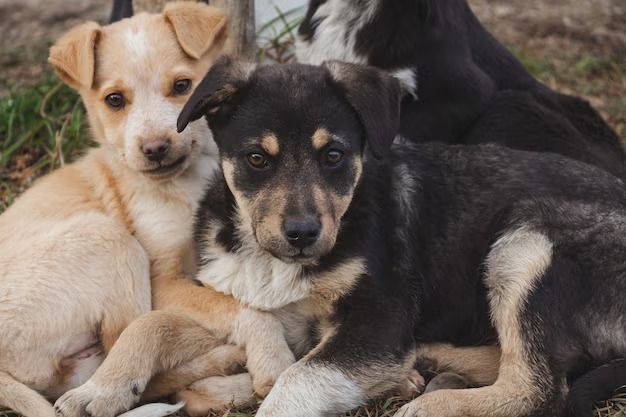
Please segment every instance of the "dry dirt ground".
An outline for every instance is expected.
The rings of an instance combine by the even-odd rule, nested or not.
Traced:
[[[48,68],[45,60],[48,46],[66,30],[85,20],[96,20],[102,22],[107,21],[111,0],[0,0],[0,71],[2,75],[0,82],[0,97],[6,93],[7,89],[21,82],[37,82],[44,71]]]
[[[622,138],[626,140],[626,0],[468,0],[481,20],[496,37],[512,50],[537,77],[550,86],[560,91],[585,97],[600,111]],[[20,86],[40,83],[50,71],[46,63],[47,48],[61,33],[78,23],[87,20],[107,21],[111,0],[0,0],[0,105],[10,91],[20,91]],[[391,416],[397,402],[389,400],[378,403],[368,410],[359,410],[352,416]],[[22,181],[25,176],[16,171],[29,168],[10,160],[4,167],[0,166],[0,183],[3,175],[11,181]],[[626,416],[615,407],[614,411],[602,411],[603,416]],[[0,188],[0,213],[5,202]],[[0,135],[0,146],[6,139]],[[248,414],[230,414],[240,416]]]
[[[468,0],[480,19],[498,39],[514,51],[538,78],[553,88],[566,93],[583,96],[599,109],[622,138],[626,141],[626,0]]]

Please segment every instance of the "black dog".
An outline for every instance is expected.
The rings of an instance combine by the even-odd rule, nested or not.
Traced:
[[[300,62],[318,64],[327,59],[338,59],[373,65],[388,70],[401,70],[408,83],[416,86],[418,99],[406,98],[402,104],[400,136],[411,141],[422,142],[437,141],[454,144],[495,143],[517,149],[554,152],[599,166],[621,178],[625,175],[623,149],[617,136],[594,109],[584,100],[555,92],[533,78],[518,60],[487,32],[474,15],[465,0],[311,0],[307,14],[299,29],[300,39],[297,56]]]
[[[626,382],[626,315],[626,193],[622,181],[600,169],[555,154],[515,151],[495,146],[398,145],[390,151],[399,121],[400,87],[396,80],[373,68],[334,62],[319,67],[296,65],[261,67],[228,58],[217,62],[193,94],[179,117],[179,130],[205,114],[220,150],[224,179],[212,184],[199,210],[197,234],[200,254],[200,280],[255,307],[274,311],[283,319],[290,344],[302,359],[283,374],[259,410],[257,417],[318,416],[336,415],[394,387],[408,375],[416,357],[445,355],[452,371],[474,375],[484,372],[476,350],[454,362],[454,349],[435,344],[440,342],[469,346],[499,341],[503,354],[495,383],[489,387],[427,393],[405,407],[398,416],[557,416],[563,408],[567,391],[566,375],[597,364],[611,363],[592,376],[597,383],[613,373]],[[591,403],[581,410],[591,415]],[[498,356],[484,360],[498,363]]]

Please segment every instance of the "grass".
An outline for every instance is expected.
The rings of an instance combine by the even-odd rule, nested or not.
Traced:
[[[293,51],[295,44],[295,31],[301,22],[305,11],[304,7],[299,7],[284,12],[277,8],[276,9],[277,16],[259,28],[257,32],[257,41],[259,45],[259,61],[262,63],[268,62],[281,63],[289,62],[295,59]]]
[[[89,138],[84,109],[77,94],[58,80],[51,72],[47,72],[37,84],[16,87],[0,100],[0,175],[0,212],[7,208],[16,197],[21,192],[36,178],[61,166],[83,152],[92,142]]]
[[[514,46],[509,46],[510,51],[524,64],[531,74],[555,90],[570,94],[581,96],[589,101],[599,111],[622,140],[626,147],[626,62],[624,58],[626,50],[619,50],[604,54],[585,53],[572,56],[552,56],[549,51],[531,51]]]
[[[33,76],[26,77],[27,82],[18,83],[8,89],[8,94],[0,97],[0,213],[8,207],[20,193],[38,177],[73,160],[92,144],[87,126],[85,111],[77,94],[59,81],[50,69],[45,69]],[[526,49],[511,45],[510,50],[520,59],[533,75],[551,87],[564,92],[585,96],[604,116],[626,143],[626,62],[621,53],[603,55],[591,53],[572,56],[557,56],[539,51]],[[258,30],[259,52],[259,61],[284,63],[293,60],[294,30],[298,25],[304,12],[303,7],[279,13],[277,17]],[[345,416],[358,417],[391,417],[406,401],[399,398],[393,397],[373,402],[368,406],[351,412]],[[626,417],[626,387],[609,401],[596,404],[596,417]],[[10,67],[11,63],[20,61],[20,54],[39,55],[45,56],[46,48],[36,47],[25,51],[13,50],[0,54],[0,67]],[[229,410],[209,417],[254,417],[254,410]],[[9,410],[0,410],[0,417],[17,417],[16,413]],[[9,85],[10,81],[4,80],[4,85]],[[187,417],[182,412],[178,417]]]

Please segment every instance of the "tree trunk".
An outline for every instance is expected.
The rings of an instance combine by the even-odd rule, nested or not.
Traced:
[[[224,51],[227,54],[239,55],[252,60],[256,60],[257,49],[255,35],[255,23],[254,0],[210,0],[210,4],[223,10],[227,16],[228,37],[225,44]]]

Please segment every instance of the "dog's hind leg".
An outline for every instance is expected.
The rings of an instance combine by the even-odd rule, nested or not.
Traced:
[[[25,417],[55,417],[55,413],[51,404],[42,396],[37,392],[16,380],[9,374],[0,371],[0,405],[8,407],[17,412]]]
[[[428,343],[420,346],[417,351],[417,358],[416,368],[423,374],[430,372],[437,374],[444,372],[450,372],[462,375],[470,382],[472,386],[484,386],[493,384],[497,380],[501,354],[499,346],[482,346],[456,347],[450,344],[440,343]]]
[[[98,417],[112,417],[128,409],[138,402],[149,381],[155,374],[173,369],[223,344],[223,340],[215,337],[210,331],[203,327],[185,311],[175,311],[162,310],[150,312],[133,321],[122,334],[103,364],[85,384],[65,394],[56,402],[55,407],[60,417],[76,417],[83,416],[85,412]]]
[[[541,233],[522,227],[504,235],[495,243],[487,259],[486,285],[488,289],[493,323],[499,335],[502,352],[498,378],[492,386],[472,389],[434,391],[416,399],[399,410],[396,417],[428,417],[434,415],[441,417],[476,417],[480,416],[501,417],[517,417],[539,415],[546,417],[559,415],[563,405],[567,387],[564,375],[556,376],[552,371],[550,361],[546,353],[542,351],[541,333],[529,323],[520,319],[531,294],[552,263],[552,243]]]

